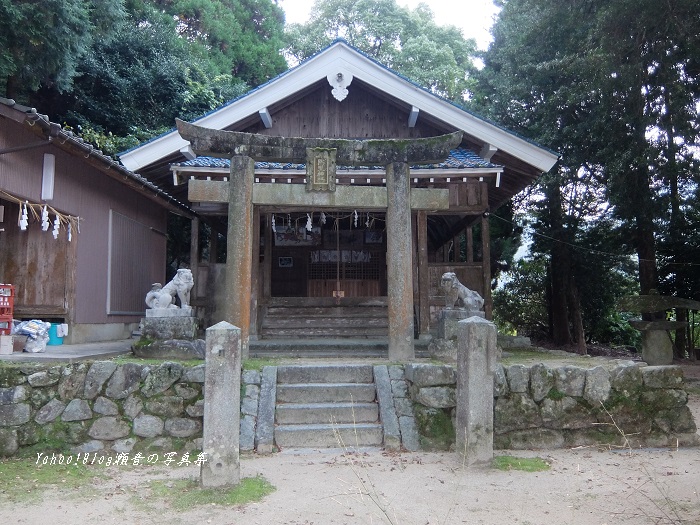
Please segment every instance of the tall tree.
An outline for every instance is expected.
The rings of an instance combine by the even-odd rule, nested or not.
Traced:
[[[125,15],[123,0],[18,0],[0,0],[0,85],[8,99],[21,96],[42,86],[50,86],[59,91],[65,91],[71,88],[81,58],[88,52],[95,39],[109,35],[114,22]]]
[[[155,133],[172,127],[175,117],[194,118],[212,109],[244,91],[245,84],[230,75],[217,75],[217,69],[210,64],[183,39],[177,35],[172,21],[151,12],[147,18],[137,17],[126,18],[118,23],[113,37],[96,42],[80,62],[72,90],[64,96],[48,89],[40,91],[35,98],[38,107],[52,106],[56,116],[75,128],[85,129],[92,128],[124,137],[137,131]],[[37,100],[42,95],[47,104]]]
[[[618,222],[619,246],[631,248],[638,256],[640,289],[644,294],[657,287],[657,244],[663,232],[658,226],[673,223],[682,226],[682,207],[678,199],[692,187],[682,183],[690,179],[689,160],[698,138],[698,51],[700,4],[687,0],[671,0],[660,4],[651,0],[575,0],[554,3],[543,0],[507,0],[494,29],[494,43],[486,55],[477,100],[495,116],[533,138],[560,150],[564,154],[558,170],[560,191],[545,185],[544,195],[549,213],[562,209],[571,240],[615,216]],[[600,197],[589,210],[558,206],[557,198],[584,180]],[[553,266],[559,258],[555,252],[566,248],[567,239],[558,239],[564,248],[550,247]],[[581,270],[573,265],[574,280],[581,280]],[[600,215],[610,202],[612,215]],[[677,237],[682,228],[671,227]],[[665,195],[664,187],[670,187],[670,196]]]
[[[294,61],[300,61],[312,55],[338,38],[343,38],[350,44],[437,94],[458,103],[463,103],[469,92],[471,74],[475,69],[473,61],[476,54],[476,42],[472,39],[466,39],[458,28],[451,26],[437,26],[433,19],[433,14],[428,5],[421,3],[414,11],[400,6],[394,0],[316,0],[312,8],[309,22],[305,24],[291,24],[286,31],[287,45],[286,52]]]
[[[284,13],[274,0],[153,0],[165,12],[177,19],[177,32],[191,42],[201,46],[210,61],[216,64],[220,73],[227,73],[252,85],[259,85],[285,70],[287,66],[281,52],[283,47]]]

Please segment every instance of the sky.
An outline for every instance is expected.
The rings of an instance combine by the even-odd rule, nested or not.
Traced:
[[[454,25],[462,29],[464,36],[468,38],[475,38],[480,49],[486,49],[490,41],[490,36],[489,32],[492,22],[497,10],[493,5],[492,0],[422,0],[429,5],[433,12],[435,22],[439,25]],[[308,19],[313,0],[279,0],[279,5],[285,10],[287,23],[305,23]],[[399,5],[415,9],[421,0],[396,0]]]

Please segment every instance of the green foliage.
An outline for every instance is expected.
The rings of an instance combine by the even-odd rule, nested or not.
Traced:
[[[71,88],[73,80],[78,74],[78,67],[81,59],[90,49],[95,39],[109,37],[113,23],[124,16],[123,0],[114,1],[94,0],[53,0],[47,1],[27,0],[20,2],[9,0],[0,0],[0,85],[8,98],[14,98],[36,90],[43,85],[64,93]]]
[[[547,393],[547,398],[551,400],[558,401],[563,399],[567,396],[566,395],[555,388],[553,388]]]
[[[176,34],[171,22],[155,18],[153,22],[136,24],[131,20],[121,21],[114,37],[97,43],[81,62],[79,69],[80,73],[69,96],[55,98],[56,108],[67,123],[87,132],[104,133],[109,137],[118,136],[127,138],[121,141],[131,142],[130,136],[149,137],[173,127],[175,117],[191,119],[208,111],[223,103],[225,98],[243,92],[244,86],[229,76],[216,75],[216,71]],[[106,145],[116,141],[111,137]]]
[[[133,347],[138,348],[142,348],[147,347],[154,343],[155,342],[154,340],[147,337],[141,336],[139,340],[135,343],[134,343]]]
[[[405,75],[413,81],[441,96],[458,103],[463,103],[471,86],[470,75],[474,71],[473,59],[476,53],[476,45],[474,39],[465,39],[458,28],[451,26],[437,26],[433,20],[433,14],[427,4],[421,4],[414,10],[399,6],[395,0],[317,0],[313,5],[309,22],[305,24],[292,24],[286,28],[286,53],[297,62],[306,59],[336,39],[341,38],[386,65]]]
[[[512,456],[496,456],[493,460],[492,465],[495,469],[507,471],[510,470],[516,470],[528,472],[539,472],[549,470],[550,466],[548,462],[541,458],[520,458]]]
[[[510,272],[504,275],[502,285],[493,292],[494,320],[502,332],[509,333],[515,332],[538,339],[542,339],[548,337],[548,317],[546,305],[546,262],[542,257],[533,259],[519,259],[513,266]]]
[[[219,73],[238,78],[251,85],[259,85],[280,73],[286,69],[286,63],[280,52],[283,46],[284,11],[272,0],[174,0],[168,2],[156,1],[165,11],[177,20],[177,32],[189,42],[200,48],[202,54],[206,56],[211,63],[215,64]]]
[[[19,102],[35,106],[55,120],[64,124],[111,156],[173,128],[175,117],[191,120],[244,93],[250,84],[258,84],[283,71],[287,66],[280,52],[282,48],[283,12],[272,0],[249,0],[245,2],[226,0],[189,0],[162,2],[155,0],[110,2],[106,0],[77,0],[41,2],[0,0],[0,89]]]

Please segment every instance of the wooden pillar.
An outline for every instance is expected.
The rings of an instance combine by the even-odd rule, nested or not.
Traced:
[[[428,242],[427,229],[427,211],[419,211],[417,215],[417,233],[418,259],[417,263],[419,278],[419,336],[428,335],[430,325],[430,293],[429,272],[428,251],[427,246]]]
[[[209,245],[209,253],[208,262],[211,264],[216,264],[218,257],[217,258],[218,252],[218,232],[212,227],[210,232]]]
[[[466,237],[466,263],[474,263],[473,231],[472,226],[468,226],[465,231]]]
[[[456,235],[453,239],[454,246],[453,247],[454,258],[454,262],[457,263],[463,262],[461,258],[461,254],[462,240],[461,235]]]
[[[225,290],[226,320],[241,329],[241,345],[243,358],[248,358],[248,345],[250,330],[250,313],[251,293],[253,221],[252,193],[254,178],[254,160],[246,156],[234,156],[231,160],[231,174],[229,184],[229,199],[227,241],[226,288]]]
[[[260,263],[259,258],[260,236],[260,211],[253,206],[252,258],[251,288],[250,305],[250,339],[257,340],[259,335],[258,326],[258,303],[260,292]]]
[[[409,163],[397,162],[386,166],[387,206],[387,246],[389,341],[388,357],[390,361],[406,362],[415,359],[414,339],[412,261],[411,248],[412,244],[410,194]]]
[[[274,242],[274,233],[272,230],[272,214],[268,213],[266,214],[264,255],[263,268],[263,298],[265,303],[268,304],[271,296],[271,283],[272,261],[272,249]]]
[[[199,250],[199,237],[200,221],[198,217],[192,217],[191,222],[190,254],[190,268],[195,279],[195,283],[198,276]]]
[[[490,230],[488,212],[485,212],[481,219],[482,233],[482,268],[484,299],[484,308],[486,319],[491,320],[492,318],[492,308],[493,306],[491,292],[491,280],[490,257]]]

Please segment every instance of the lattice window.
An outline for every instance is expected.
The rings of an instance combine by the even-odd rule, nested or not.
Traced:
[[[307,279],[320,279],[324,280],[335,279],[381,280],[384,267],[384,255],[383,251],[365,250],[340,250],[340,252],[333,250],[318,250],[311,253],[311,262],[308,266]],[[341,260],[338,262],[339,256]]]

